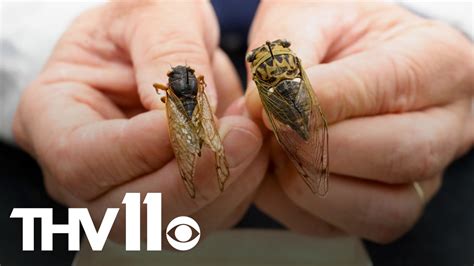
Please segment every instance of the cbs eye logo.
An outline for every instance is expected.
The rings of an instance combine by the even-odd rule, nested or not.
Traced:
[[[189,217],[185,216],[181,216],[173,219],[168,225],[166,231],[166,235],[168,242],[171,246],[177,250],[184,251],[190,250],[196,246],[200,239],[200,228],[197,222],[193,219]]]

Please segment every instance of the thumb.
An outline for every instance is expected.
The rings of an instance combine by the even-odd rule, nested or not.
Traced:
[[[259,6],[254,19],[249,36],[249,52],[254,49],[264,45],[266,41],[273,41],[277,39],[287,39],[291,44],[290,48],[302,61],[303,67],[314,65],[320,63],[326,54],[333,37],[324,33],[320,18],[325,15],[317,5],[309,5],[305,2],[293,1],[262,1]],[[246,106],[251,117],[257,120],[264,119],[265,115],[262,116],[262,106],[255,83],[252,80],[250,65],[247,61],[247,88],[245,96],[246,100]]]
[[[206,90],[211,106],[215,107],[217,103],[216,91],[212,74],[211,57],[218,44],[218,29],[216,19],[210,5],[207,1],[163,1],[157,3],[153,3],[145,8],[137,9],[134,15],[129,16],[127,24],[123,29],[126,37],[124,45],[129,52],[134,66],[139,95],[143,106],[148,109],[158,109],[164,107],[152,85],[156,83],[167,84],[167,72],[174,66],[186,64],[196,70],[197,75],[203,75],[208,85]]]
[[[450,53],[440,54],[440,51],[446,50],[442,41],[434,39],[431,29],[418,31],[416,36],[403,36],[385,43],[377,47],[351,55],[329,63],[316,65],[307,69],[308,77],[320,100],[323,109],[327,114],[328,121],[334,123],[351,117],[366,116],[388,113],[397,113],[423,109],[429,106],[448,103],[454,99],[467,96],[470,85],[466,81],[466,75],[459,71],[454,71],[452,62],[466,62],[461,53]],[[471,70],[473,65],[467,62],[466,66],[471,65]],[[458,85],[461,89],[453,90]]]

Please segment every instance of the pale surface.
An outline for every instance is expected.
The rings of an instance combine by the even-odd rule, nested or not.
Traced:
[[[362,266],[368,266],[372,264],[360,240],[347,237],[324,239],[304,236],[281,230],[231,230],[217,233],[199,243],[197,247],[190,251],[184,252],[157,251],[153,252],[143,251],[139,252],[125,251],[124,247],[108,241],[102,252],[92,252],[88,242],[85,238],[81,246],[81,251],[77,253],[72,266],[111,265],[115,266],[126,265],[181,265],[231,266],[244,265],[248,266],[259,265],[322,265],[329,266],[333,265]],[[142,249],[146,249],[146,245],[142,243]]]

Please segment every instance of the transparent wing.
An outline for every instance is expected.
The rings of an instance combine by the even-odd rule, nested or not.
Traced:
[[[225,154],[224,148],[221,140],[214,120],[214,116],[206,95],[204,91],[205,84],[202,75],[199,78],[200,81],[197,96],[197,109],[193,115],[193,120],[199,129],[199,135],[206,145],[208,145],[215,154],[217,176],[219,187],[221,191],[224,189],[224,185],[229,176],[229,169]]]
[[[326,195],[328,188],[328,178],[329,174],[328,167],[329,162],[328,153],[328,136],[327,123],[321,110],[318,102],[307,77],[302,68],[300,68],[302,76],[294,105],[275,90],[270,94],[268,90],[258,84],[257,85],[262,102],[273,128],[278,141],[294,164],[298,172],[301,176],[312,192],[322,196]],[[279,120],[287,121],[291,117],[288,113],[295,105],[300,106],[302,118],[307,121],[308,129],[308,136],[306,140],[302,138],[299,134],[288,125]]]
[[[311,132],[314,132],[311,141],[318,151],[314,157],[317,163],[316,172],[317,170],[316,183],[317,193],[321,196],[325,196],[328,191],[329,165],[329,159],[328,142],[329,138],[328,133],[328,124],[322,109],[312,87],[308,77],[302,66],[301,62],[298,58],[300,68],[300,72],[303,78],[303,84],[310,96],[312,101],[311,110],[312,115],[310,117],[309,125]]]
[[[171,91],[167,91],[167,97],[166,104],[169,128],[170,138],[171,143],[178,165],[180,173],[189,194],[193,199],[195,196],[195,190],[193,180],[197,158],[200,153],[200,142],[198,134],[191,120],[187,115],[179,99]]]

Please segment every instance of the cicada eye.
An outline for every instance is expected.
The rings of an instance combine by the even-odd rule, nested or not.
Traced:
[[[188,66],[187,67],[187,71],[188,71],[193,74],[195,73],[195,70],[192,68]]]
[[[254,61],[256,56],[255,52],[251,52],[246,55],[246,60],[247,62],[252,63]]]
[[[285,48],[286,48],[290,47],[291,43],[285,39],[281,41],[281,45]]]

